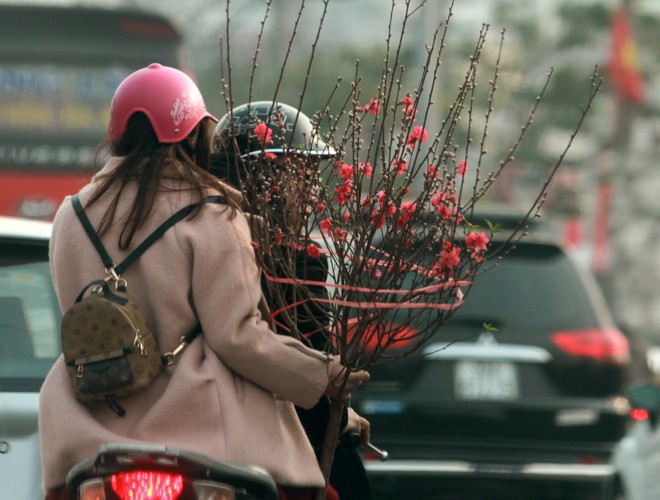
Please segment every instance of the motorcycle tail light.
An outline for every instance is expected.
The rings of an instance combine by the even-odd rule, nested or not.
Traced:
[[[110,482],[113,491],[118,496],[120,500],[177,500],[183,489],[183,478],[181,474],[174,474],[152,471],[129,471],[111,475]]]
[[[80,500],[106,500],[105,490],[104,486],[104,482],[102,478],[95,478],[83,482],[80,486],[79,491],[79,496]]]
[[[195,500],[235,500],[235,489],[229,485],[208,481],[195,481],[193,485],[193,489],[195,493]]]
[[[613,328],[599,329],[596,328],[592,329],[585,329],[555,332],[552,336],[553,343],[560,349],[569,355],[590,358],[600,361],[616,365],[623,366],[629,362],[630,356],[629,344],[626,338],[619,330]]]

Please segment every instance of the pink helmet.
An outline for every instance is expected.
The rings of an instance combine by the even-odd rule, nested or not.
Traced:
[[[154,63],[147,67],[136,71],[124,79],[116,89],[111,105],[108,129],[108,138],[115,140],[123,135],[130,117],[137,112],[142,112],[147,116],[160,143],[174,143],[183,141],[203,118],[208,117],[217,122],[216,118],[207,112],[201,93],[191,78],[181,71],[173,68]]]

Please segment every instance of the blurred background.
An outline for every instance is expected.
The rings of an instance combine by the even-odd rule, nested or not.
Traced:
[[[467,61],[483,23],[489,24],[489,40],[483,59],[484,71],[492,70],[497,53],[501,29],[506,28],[499,83],[490,130],[489,157],[495,166],[512,144],[551,67],[555,70],[536,120],[515,160],[489,196],[495,201],[525,204],[563,151],[587,95],[593,68],[597,66],[605,84],[553,183],[544,206],[544,218],[556,234],[595,273],[622,328],[660,346],[660,167],[657,163],[660,141],[660,39],[657,34],[660,23],[660,2],[653,0],[458,0],[454,8],[435,95],[438,109],[450,104],[463,77]],[[231,83],[231,103],[272,98],[300,7],[300,0],[273,0],[263,27],[257,69],[253,72],[253,59],[266,8],[266,0],[119,0],[67,2],[56,0],[38,2],[46,5],[99,6],[108,9],[123,7],[156,11],[169,19],[181,38],[176,61],[196,78],[212,113],[219,117],[227,111],[228,94],[223,94],[222,78]],[[393,37],[399,36],[405,3],[398,0],[394,8],[385,0],[330,0],[316,48],[309,80],[304,81],[323,10],[323,2],[308,0],[299,20],[278,99],[301,107],[308,115],[324,107],[340,75],[345,89],[353,79],[356,59],[360,60],[363,93],[375,90],[382,67],[391,11]],[[424,47],[447,16],[449,1],[433,0],[412,16],[401,45],[403,63],[411,72],[420,69],[426,54]],[[11,92],[26,86],[25,69],[17,57],[0,81],[0,117],[5,124],[0,133],[6,138],[21,110],[10,113]],[[5,206],[2,211],[48,219],[59,200],[50,201],[44,194]],[[24,149],[0,145],[0,160],[19,160]],[[20,32],[35,39],[42,27],[20,26]],[[9,51],[8,28],[0,31],[5,61]],[[143,51],[137,40],[120,49],[125,53]],[[0,199],[10,200],[8,179],[0,189]],[[229,46],[231,63],[228,67],[226,53]]]

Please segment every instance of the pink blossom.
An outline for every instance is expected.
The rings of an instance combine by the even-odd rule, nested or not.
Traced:
[[[322,219],[320,223],[320,227],[322,232],[326,233],[330,233],[332,227],[332,223],[331,219]]]
[[[345,229],[341,229],[343,228],[336,227],[334,230],[334,235],[333,239],[338,242],[341,242],[345,241],[348,233],[349,232]]]
[[[453,210],[446,206],[445,206],[441,213],[439,212],[443,219],[445,220],[449,220],[456,214],[457,210],[455,207]]]
[[[417,142],[424,143],[428,139],[428,134],[424,127],[420,126],[416,126],[411,133],[407,139],[406,144],[411,147],[414,147]]]
[[[369,162],[364,163],[360,162],[358,164],[358,169],[364,173],[364,174],[367,178],[371,178],[373,170],[373,168]]]
[[[405,114],[405,119],[409,120],[416,121],[416,115],[418,111],[417,108],[413,105],[411,104],[406,107]]]
[[[401,104],[407,106],[409,106],[413,104],[413,101],[411,97],[409,96],[408,96],[405,98],[398,102]]]
[[[417,208],[417,204],[412,201],[408,201],[401,204],[401,214],[397,221],[397,228],[401,229],[411,220]]]
[[[262,145],[267,144],[272,142],[272,131],[264,122],[260,122],[254,129],[254,133],[257,137]]]
[[[345,163],[343,163],[340,168],[340,170],[339,174],[342,178],[345,182],[346,181],[352,178],[354,174],[354,167]]]
[[[368,104],[364,107],[364,110],[370,112],[368,113],[376,115],[379,113],[381,105],[380,104],[379,100],[375,99],[372,98]]]
[[[490,240],[483,231],[478,233],[474,232],[467,235],[466,239],[466,243],[467,247],[472,249],[476,251],[483,251],[487,250],[487,245]]]
[[[370,221],[372,224],[376,225],[377,228],[381,228],[384,224],[385,220],[385,212],[382,210],[377,209],[372,212],[371,216]]]
[[[316,211],[317,213],[321,213],[325,210],[326,206],[325,203],[318,203],[316,206]]]
[[[462,160],[459,164],[458,169],[458,171],[457,169],[459,175],[464,176],[466,173],[468,169],[468,166],[466,160]]]
[[[425,177],[428,179],[434,179],[438,178],[439,175],[437,171],[437,167],[434,165],[429,165],[426,170]]]
[[[312,244],[307,247],[307,255],[313,258],[317,258],[321,256],[320,249],[315,245]]]
[[[404,174],[407,168],[407,163],[405,160],[401,159],[395,159],[392,163],[391,168],[395,170],[397,175],[401,175]]]
[[[451,205],[456,203],[456,195],[445,192],[440,191],[435,194],[431,200],[431,205],[436,208],[437,213],[445,220],[449,219],[458,211],[455,207],[452,211]]]
[[[449,220],[452,216],[454,214],[455,210],[452,211],[452,209],[444,203],[442,202],[437,205],[437,212],[441,217],[444,220]]]
[[[460,248],[449,245],[447,249],[441,250],[440,265],[442,271],[448,274],[453,274],[455,268],[460,262]]]
[[[279,230],[275,233],[275,238],[277,243],[280,244],[281,244],[283,239],[282,236],[282,232],[283,231]]]
[[[344,204],[351,199],[352,193],[353,181],[347,180],[342,184],[338,186],[335,190],[336,196],[336,201],[340,204]]]
[[[361,206],[364,208],[368,207],[371,199],[369,195],[365,195],[361,203]]]
[[[411,201],[406,201],[401,204],[401,211],[403,215],[407,219],[409,220],[417,209],[417,205],[415,202]]]

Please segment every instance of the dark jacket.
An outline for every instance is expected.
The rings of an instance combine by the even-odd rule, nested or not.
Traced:
[[[331,472],[330,483],[338,492],[341,500],[366,500],[372,498],[371,488],[361,459],[355,445],[340,441],[335,453]],[[326,304],[308,299],[304,304],[299,305],[288,314],[282,314],[275,318],[278,333],[290,335],[295,328],[315,350],[331,352],[324,330],[331,322],[329,309]],[[315,406],[310,409],[295,407],[304,429],[318,457],[319,457],[326,431],[330,409],[330,402],[324,395]],[[271,308],[277,311],[283,301],[288,304],[311,298],[329,298],[326,286],[311,285],[299,286],[280,284],[277,293],[281,295],[280,301],[271,297],[267,281],[265,276],[262,281],[264,291]],[[292,258],[295,258],[297,278],[308,281],[326,282],[328,275],[327,256],[311,257],[303,250],[293,252]],[[345,409],[340,428],[346,427],[348,417]]]

